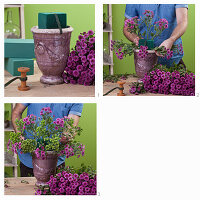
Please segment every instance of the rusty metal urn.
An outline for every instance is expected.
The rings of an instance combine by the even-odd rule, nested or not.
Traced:
[[[141,58],[139,55],[139,50],[134,50],[134,61],[136,74],[139,78],[143,78],[145,74],[146,73],[150,71],[154,66],[155,65],[156,65],[158,61],[158,57],[155,52],[154,50],[148,50],[148,53],[146,57],[145,58]]]
[[[73,30],[73,28],[72,27],[64,28],[62,30],[62,34],[61,34],[59,29],[40,29],[36,26],[31,29],[31,30],[33,34],[34,43],[35,47],[35,55],[37,63],[39,68],[43,74],[41,78],[40,77],[40,82],[46,84],[59,84],[63,83],[63,81],[62,74],[66,66],[67,60],[70,50],[70,44],[71,34]]]
[[[37,158],[35,154],[36,153],[33,153],[32,160],[33,168],[33,172],[36,179],[37,180],[36,185],[37,186],[44,186],[48,184],[46,183],[50,180],[50,176],[53,175],[55,175],[56,171],[57,162],[58,160],[58,156],[55,152],[51,151],[48,151],[46,155],[46,158],[42,160],[41,156],[40,158]]]

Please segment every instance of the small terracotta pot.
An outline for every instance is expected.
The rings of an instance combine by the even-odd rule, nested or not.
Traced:
[[[46,157],[43,161],[41,158],[37,158],[35,154],[35,152],[32,157],[33,171],[35,178],[37,179],[36,186],[41,186],[39,185],[45,186],[50,179],[51,174],[52,175],[55,175],[56,171],[57,162],[58,158],[58,155],[54,152],[48,151]]]
[[[40,29],[36,26],[31,29],[33,35],[35,47],[35,55],[38,66],[41,71],[42,71],[43,75],[40,79],[40,82],[46,84],[59,84],[63,83],[63,81],[62,74],[66,66],[67,60],[70,50],[70,44],[71,34],[74,28],[70,27],[62,29],[62,34],[60,34],[60,30],[58,29]]]
[[[154,50],[148,50],[148,53],[146,57],[145,58],[141,58],[138,54],[139,54],[139,50],[134,50],[134,57],[135,69],[136,73],[139,78],[143,78],[145,74],[146,73],[150,71],[154,66],[156,63],[157,65],[158,57],[155,52]]]

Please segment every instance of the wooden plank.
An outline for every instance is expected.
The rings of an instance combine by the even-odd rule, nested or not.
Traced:
[[[113,52],[112,52],[110,47],[111,47],[112,36],[112,32],[108,32],[108,39],[109,51],[109,55],[111,59],[111,63],[113,63]],[[108,4],[108,24],[110,25],[111,31],[112,29],[112,5],[110,4]],[[110,75],[113,75],[114,73],[113,65],[109,65],[109,71]]]
[[[4,8],[16,8],[14,7],[19,8],[20,8],[22,4],[4,4]]]
[[[20,35],[22,39],[25,39],[25,25],[24,10],[24,6],[22,3],[20,7],[19,6],[19,11],[20,25]]]

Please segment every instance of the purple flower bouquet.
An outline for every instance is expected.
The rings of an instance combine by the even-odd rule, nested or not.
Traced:
[[[10,138],[7,145],[8,150],[10,150],[16,154],[21,153],[19,154],[28,153],[35,154],[38,159],[44,160],[49,152],[54,152],[59,155],[66,155],[67,158],[73,156],[79,157],[84,155],[85,150],[85,146],[80,143],[76,141],[70,141],[66,144],[61,142],[63,134],[67,132],[67,137],[72,138],[77,134],[80,135],[82,129],[74,125],[74,120],[67,117],[60,118],[54,119],[54,116],[52,116],[52,112],[49,106],[41,109],[40,116],[38,118],[32,114],[24,118],[25,119],[16,120],[16,124],[18,129],[18,133],[10,132]]]
[[[38,189],[35,194],[38,195],[96,195],[96,174],[92,175],[88,174],[90,173],[83,172],[79,174],[75,173],[73,173],[64,170],[64,171],[61,172],[55,175],[56,176],[51,176],[50,179],[47,184],[48,184],[48,187],[44,188]]]
[[[140,86],[140,88],[144,88],[146,92],[163,94],[167,95],[170,94],[177,95],[190,96],[194,96],[195,94],[195,75],[192,73],[190,73],[183,69],[179,69],[177,70],[175,66],[171,71],[164,66],[160,65],[156,65],[149,73],[146,73],[144,77]],[[131,94],[135,94],[144,93],[143,89],[138,91],[138,87],[136,82],[131,85],[130,92]]]
[[[84,86],[94,85],[95,81],[95,39],[94,32],[90,29],[87,33],[85,32],[81,33],[78,37],[78,39],[76,43],[74,50],[73,48],[68,58],[67,65],[63,73],[64,82],[66,83],[77,84],[86,85]]]

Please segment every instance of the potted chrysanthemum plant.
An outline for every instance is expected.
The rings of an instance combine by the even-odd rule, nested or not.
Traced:
[[[34,175],[37,180],[36,186],[42,185],[46,185],[49,180],[51,175],[54,175],[56,171],[57,161],[59,156],[64,155],[68,158],[72,156],[76,156],[79,157],[84,155],[85,147],[81,143],[74,140],[69,139],[67,143],[63,142],[64,133],[66,133],[68,137],[66,138],[72,138],[76,135],[80,135],[82,129],[74,125],[74,119],[66,117],[54,119],[51,109],[48,107],[42,109],[40,113],[40,117],[37,117],[31,114],[23,119],[16,119],[17,133],[11,132],[9,141],[7,146],[9,151],[10,150],[17,154],[23,154],[30,153],[32,156],[33,171]]]
[[[111,46],[111,48],[119,59],[123,59],[123,57],[129,55],[130,57],[133,53],[134,55],[134,60],[136,73],[139,78],[143,78],[146,72],[150,71],[157,62],[158,58],[157,54],[159,54],[164,57],[166,56],[167,60],[171,58],[173,54],[173,50],[177,49],[175,48],[177,47],[173,46],[172,50],[166,48],[162,46],[163,47],[156,47],[154,43],[154,39],[160,36],[164,30],[168,28],[168,21],[165,19],[160,19],[157,22],[153,23],[154,14],[153,11],[147,10],[146,10],[143,17],[139,18],[136,16],[130,19],[125,20],[124,26],[126,27],[128,32],[135,34],[139,37],[139,44],[133,43],[124,43],[123,40],[119,41],[120,40],[112,41]],[[141,31],[141,27],[145,27],[144,26],[146,27],[146,31],[142,32]]]

